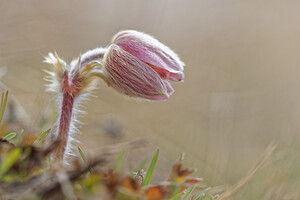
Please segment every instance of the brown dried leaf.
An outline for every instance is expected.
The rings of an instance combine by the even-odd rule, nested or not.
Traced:
[[[169,195],[171,191],[171,190],[170,186],[162,185],[158,185],[160,186],[154,186],[147,189],[144,194],[147,200],[159,200],[163,199]]]
[[[135,179],[131,177],[127,176],[123,178],[120,183],[119,186],[131,192],[139,192],[141,189],[141,184]]]
[[[178,162],[174,164],[172,170],[171,174],[168,180],[174,182],[178,183],[182,181],[194,172],[196,170],[190,169],[182,169],[182,164],[179,162]]]

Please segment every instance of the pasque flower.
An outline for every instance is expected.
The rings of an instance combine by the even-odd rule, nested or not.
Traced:
[[[184,76],[183,69],[184,65],[176,54],[166,46],[151,36],[137,31],[129,30],[125,31],[122,31],[115,35],[112,42],[104,56],[102,63],[102,69],[107,83],[120,92],[133,97],[139,97],[152,100],[160,100],[167,99],[174,91],[170,83],[165,80],[179,81],[183,80]]]
[[[184,78],[183,67],[184,65],[176,54],[166,46],[151,36],[137,31],[128,30],[120,32],[114,36],[112,43],[108,48],[97,48],[87,51],[78,58],[68,64],[56,54],[51,53],[45,58],[45,62],[50,64],[54,67],[52,71],[46,71],[49,75],[46,79],[50,82],[48,85],[48,90],[56,93],[58,98],[59,114],[54,135],[56,139],[61,141],[60,145],[53,154],[53,159],[62,161],[66,164],[68,154],[72,153],[72,143],[76,130],[76,126],[77,118],[82,100],[86,99],[95,88],[98,77],[117,90],[132,97],[138,97],[153,100],[160,100],[167,99],[175,91],[167,80],[176,81],[180,81]]]

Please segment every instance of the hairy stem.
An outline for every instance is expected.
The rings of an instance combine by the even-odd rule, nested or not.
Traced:
[[[57,137],[61,142],[60,141],[60,145],[57,149],[54,154],[54,158],[56,159],[63,160],[64,158],[65,151],[68,143],[69,137],[70,127],[72,118],[72,114],[74,101],[74,97],[67,93],[64,93],[61,107],[61,111],[59,121],[58,128]]]
[[[72,147],[71,143],[75,133],[74,129],[76,124],[76,120],[78,112],[74,107],[78,108],[78,106],[83,99],[87,98],[90,93],[94,90],[97,83],[98,77],[106,81],[106,79],[100,67],[100,63],[106,50],[105,48],[96,48],[88,51],[78,58],[73,60],[70,64],[66,64],[66,62],[59,58],[57,54],[49,53],[47,57],[45,57],[45,62],[54,65],[54,72],[48,71],[48,76],[46,77],[49,81],[48,90],[56,93],[60,96],[59,101],[59,108],[60,114],[56,125],[57,129],[55,133],[56,140],[60,141],[60,145],[52,155],[53,160],[63,161],[63,163],[66,163],[66,155],[71,152]]]
[[[91,62],[101,61],[107,49],[107,48],[98,47],[100,48],[96,48],[88,51],[84,53],[81,57],[81,63],[83,66],[86,65]]]

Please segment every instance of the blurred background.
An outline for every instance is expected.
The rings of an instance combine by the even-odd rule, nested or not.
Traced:
[[[78,138],[84,151],[91,156],[97,155],[104,146],[150,137],[152,143],[141,149],[129,151],[128,166],[133,170],[144,159],[150,160],[156,149],[161,149],[153,183],[166,179],[173,164],[182,151],[186,153],[184,166],[197,168],[197,176],[203,177],[206,184],[213,186],[231,186],[239,180],[257,163],[270,143],[277,143],[278,147],[271,163],[258,172],[249,183],[234,195],[231,199],[298,199],[300,188],[300,58],[300,27],[299,18],[300,1],[236,0],[136,0],[68,1],[0,0],[0,67],[6,67],[7,72],[1,79],[2,87],[10,90],[10,98],[20,102],[12,114],[6,113],[12,121],[21,123],[20,127],[25,127],[25,133],[30,132],[35,127],[45,130],[51,126],[41,126],[41,120],[52,115],[55,105],[54,95],[45,92],[44,69],[50,68],[41,61],[49,51],[55,51],[68,62],[77,57],[82,52],[96,47],[109,45],[113,35],[123,29],[133,29],[149,33],[178,53],[186,65],[184,83],[171,83],[176,91],[169,100],[158,102],[134,100],[119,94],[102,82],[91,101],[84,108],[88,113],[80,118],[83,123],[80,127],[81,133]]]

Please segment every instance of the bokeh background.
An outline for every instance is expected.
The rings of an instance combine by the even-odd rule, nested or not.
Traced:
[[[7,72],[1,80],[3,88],[9,88],[11,99],[17,100],[24,110],[18,108],[11,120],[22,123],[26,133],[39,126],[41,118],[51,115],[55,107],[55,100],[52,95],[45,92],[44,69],[50,68],[41,61],[48,52],[56,50],[60,56],[68,62],[83,52],[96,47],[109,45],[112,36],[120,30],[133,29],[149,33],[176,51],[186,64],[184,83],[172,83],[176,91],[169,100],[160,102],[134,100],[119,94],[101,82],[94,98],[84,107],[88,114],[80,118],[83,123],[80,127],[81,133],[78,138],[84,151],[91,155],[97,155],[104,146],[150,137],[151,143],[143,148],[129,152],[128,167],[133,168],[144,159],[150,159],[156,149],[161,149],[153,183],[160,181],[167,177],[172,165],[182,151],[187,154],[183,165],[198,168],[197,175],[204,178],[206,184],[213,186],[229,186],[234,184],[244,176],[261,157],[270,143],[277,143],[278,147],[273,157],[273,162],[258,172],[246,186],[234,195],[230,199],[299,199],[300,183],[300,55],[300,27],[299,18],[300,1],[260,0],[129,0],[69,1],[0,0],[0,66],[6,67]]]

